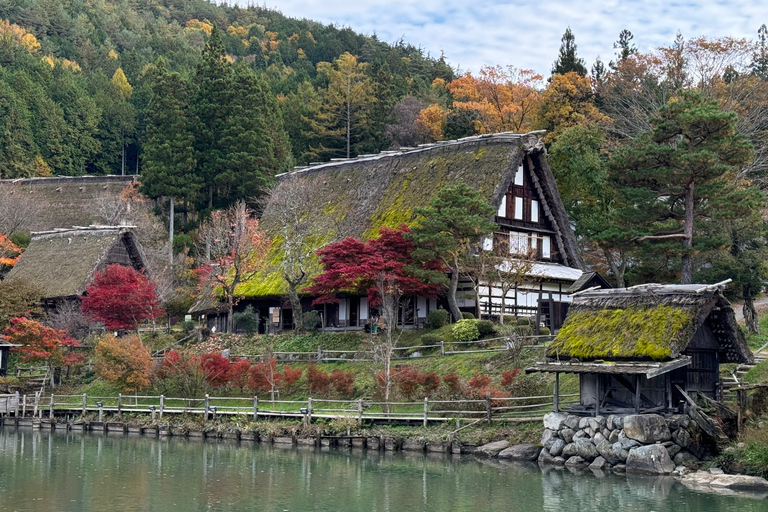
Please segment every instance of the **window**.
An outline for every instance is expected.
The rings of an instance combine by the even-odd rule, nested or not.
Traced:
[[[524,169],[523,164],[519,165],[514,179],[514,185],[519,186],[523,186],[524,184]]]
[[[551,240],[550,236],[543,236],[542,241],[542,258],[551,258]]]
[[[506,217],[507,203],[507,199],[505,194],[502,198],[501,203],[499,207],[497,215],[500,217]]]
[[[526,254],[528,251],[528,246],[529,240],[528,235],[524,233],[514,232],[510,232],[510,254]]]
[[[523,220],[523,198],[521,197],[515,197],[514,212],[514,219],[521,220]]]
[[[539,202],[536,200],[532,200],[531,203],[531,222],[539,222]]]

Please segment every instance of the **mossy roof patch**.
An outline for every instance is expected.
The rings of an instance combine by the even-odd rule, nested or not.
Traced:
[[[346,160],[336,161],[300,169],[280,177],[277,188],[293,175],[311,181],[318,204],[316,210],[327,216],[324,243],[350,236],[364,239],[376,236],[381,226],[396,227],[402,224],[411,225],[415,222],[414,209],[427,206],[436,193],[445,186],[462,181],[478,190],[494,207],[498,207],[524,157],[532,158],[539,179],[545,186],[546,200],[563,234],[563,246],[557,249],[568,257],[570,267],[581,268],[577,247],[551,173],[545,161],[545,150],[537,134],[515,134],[505,133],[474,137]],[[273,266],[242,287],[243,296],[250,298],[285,294],[285,286],[277,284],[281,280]],[[264,227],[273,223],[268,204],[260,221]],[[272,242],[276,252],[269,259],[280,258],[279,243]]]
[[[548,349],[548,356],[573,357],[581,360],[610,359],[614,360],[637,359],[661,361],[676,356],[684,350],[696,329],[696,311],[689,308],[680,308],[659,304],[654,307],[631,307],[624,309],[580,310],[568,315],[567,319]]]

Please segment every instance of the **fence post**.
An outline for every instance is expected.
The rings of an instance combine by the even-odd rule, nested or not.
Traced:
[[[33,419],[36,415],[37,417],[38,410],[38,406],[39,396],[40,392],[38,391],[35,392],[35,397],[33,413]]]
[[[424,397],[424,405],[423,426],[427,428],[428,420],[428,397]]]
[[[491,422],[492,409],[491,404],[492,404],[490,391],[486,392],[486,404],[487,422],[490,426]]]
[[[358,401],[357,407],[358,413],[358,421],[360,425],[362,423],[363,411],[362,401],[361,397]]]
[[[160,406],[159,419],[162,420],[164,409],[164,395],[160,395]]]
[[[87,412],[87,394],[84,393],[82,397],[82,415],[85,416]]]
[[[254,421],[256,421],[258,417],[258,398],[255,394],[254,396],[253,403],[253,417]]]
[[[312,420],[312,411],[313,413],[312,399],[310,396],[308,399],[307,420],[307,425],[310,425]]]
[[[24,394],[22,400],[22,417],[26,417],[27,401],[27,396],[28,395]]]
[[[54,395],[53,392],[50,396],[49,413],[49,418],[53,418],[54,404]]]
[[[209,410],[209,394],[206,394],[205,396],[204,409],[205,418],[206,422],[208,420]]]
[[[20,396],[18,391],[16,391],[15,394],[15,410],[14,414],[17,419],[19,416],[19,404]]]
[[[121,415],[122,403],[122,393],[120,393],[118,394],[117,405],[117,412],[118,416]]]
[[[323,356],[322,346],[318,344],[317,361],[318,363],[322,362]]]
[[[443,340],[440,341],[441,357],[444,357],[445,355],[445,344]]]

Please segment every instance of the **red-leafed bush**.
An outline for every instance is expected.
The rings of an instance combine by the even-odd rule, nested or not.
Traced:
[[[336,393],[343,397],[348,397],[354,393],[354,386],[355,378],[353,372],[345,372],[341,370],[334,370],[330,376],[331,383]]]
[[[462,389],[461,382],[459,376],[455,372],[451,372],[443,376],[443,381],[448,388],[451,394],[455,395],[461,393]]]
[[[272,392],[279,387],[282,379],[281,375],[277,369],[276,358],[271,358],[267,362],[261,361],[251,367],[250,372],[249,387],[256,391],[268,391]]]
[[[251,365],[249,361],[245,359],[241,359],[232,363],[231,363],[228,371],[227,378],[228,382],[235,388],[242,389],[247,386],[250,375],[250,371]]]
[[[478,390],[485,387],[489,386],[491,382],[491,378],[485,374],[476,373],[473,377],[469,382],[469,386],[474,390]]]
[[[504,405],[504,402],[496,399],[502,398],[506,398],[509,396],[504,391],[489,385],[478,389],[471,389],[468,396],[473,399],[486,399],[489,394],[492,401],[492,407],[498,407]]]
[[[511,370],[502,372],[501,387],[509,387],[513,385],[517,378],[520,373],[520,369],[515,368]]]
[[[205,375],[207,381],[214,386],[222,386],[227,384],[229,379],[229,373],[231,365],[229,360],[225,358],[220,354],[213,353],[203,354],[200,360],[200,365],[202,370]]]
[[[283,386],[287,389],[291,388],[301,377],[303,375],[303,371],[300,369],[293,369],[290,365],[286,365],[283,370]]]
[[[420,375],[420,383],[426,396],[431,396],[432,393],[436,391],[439,386],[441,380],[439,376],[434,372],[431,372]]]
[[[416,394],[421,384],[421,376],[417,370],[409,366],[405,366],[396,371],[393,377],[395,383],[400,394],[408,400],[412,400]]]
[[[330,385],[330,378],[328,374],[317,369],[314,363],[310,363],[307,368],[307,382],[310,395],[311,394],[320,395],[324,395],[328,393]]]

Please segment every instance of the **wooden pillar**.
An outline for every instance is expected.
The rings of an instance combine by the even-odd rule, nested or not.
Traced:
[[[635,377],[635,393],[634,402],[635,414],[639,414],[640,410],[641,394],[640,376],[636,374]]]
[[[601,375],[596,373],[596,392],[595,403],[594,416],[598,416],[599,414],[601,394]]]
[[[741,432],[743,428],[744,412],[746,405],[746,390],[740,389],[736,389],[737,397],[737,431]]]
[[[554,410],[555,412],[559,412],[559,372],[555,372],[555,376],[554,399]]]

